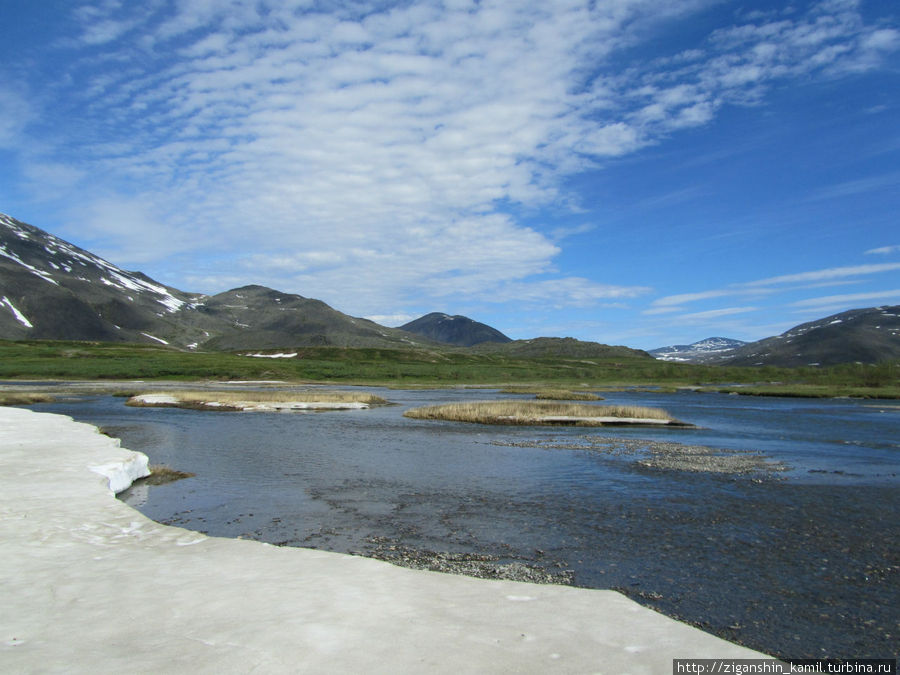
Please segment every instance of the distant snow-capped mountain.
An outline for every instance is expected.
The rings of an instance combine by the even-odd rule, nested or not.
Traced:
[[[650,354],[659,360],[694,363],[707,363],[724,359],[734,350],[746,344],[744,341],[721,337],[712,337],[687,345],[676,345],[650,350]]]

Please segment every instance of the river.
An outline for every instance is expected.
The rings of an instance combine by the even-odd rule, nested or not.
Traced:
[[[403,411],[412,406],[453,401],[522,397],[485,390],[370,390],[396,404],[364,410],[311,413],[234,413],[125,407],[123,398],[84,394],[32,409],[65,414],[100,427],[155,463],[194,473],[195,477],[159,486],[137,485],[120,497],[155,520],[220,536],[250,538],[280,545],[311,547],[490,575],[491,570],[530,569],[562,583],[620,590],[643,604],[734,641],[785,658],[895,657],[900,648],[900,405],[896,401],[766,398],[691,392],[663,393],[628,391],[604,394],[607,403],[660,406],[697,429],[627,428],[498,427],[403,418]],[[739,456],[759,455],[774,469],[748,473],[708,473],[657,468],[650,461],[652,447],[669,443],[703,446]]]

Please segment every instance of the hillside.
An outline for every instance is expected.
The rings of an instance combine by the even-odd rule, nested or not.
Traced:
[[[466,347],[486,342],[501,343],[506,343],[512,340],[499,331],[485,324],[473,320],[467,317],[458,315],[451,316],[440,312],[433,312],[399,327],[400,329],[417,334],[435,341]]]
[[[343,314],[320,301],[252,285],[211,296],[185,292],[161,284],[138,272],[126,271],[93,254],[40,229],[0,213],[0,339],[52,339],[163,344],[181,348],[227,350],[273,348],[312,345],[386,347],[429,346],[433,343],[423,337]]]
[[[90,253],[37,228],[0,214],[0,305],[0,337],[11,339],[35,338],[143,342],[165,342],[179,327],[179,314],[198,300],[200,296],[172,289],[139,273],[125,271]]]
[[[298,346],[379,347],[430,346],[430,341],[398,329],[385,327],[366,319],[350,317],[332,308],[322,301],[284,293],[257,285],[249,285],[204,298],[197,305],[196,310],[203,317],[201,324],[207,327],[214,323],[216,327],[202,345],[206,349],[222,350],[265,349]]]
[[[900,359],[900,305],[851,310],[799,325],[779,335],[745,345],[728,354],[728,358],[722,362],[728,365],[769,365],[790,367],[809,365],[820,365],[824,366],[851,362],[870,363]]]
[[[563,338],[542,337],[532,339],[511,341],[503,344],[489,343],[484,343],[471,348],[473,352],[488,354],[492,353],[506,356],[524,358],[535,358],[555,356],[571,358],[587,359],[594,358],[606,359],[613,358],[649,358],[647,352],[622,346],[612,346],[594,342],[582,341],[569,337]]]

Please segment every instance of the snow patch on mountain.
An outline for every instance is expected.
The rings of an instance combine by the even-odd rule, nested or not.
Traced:
[[[717,359],[742,346],[747,343],[742,341],[723,337],[712,337],[687,345],[676,345],[650,350],[650,354],[659,360],[678,362],[702,362]]]
[[[7,250],[4,245],[0,245],[0,255],[12,260],[22,266],[28,269],[29,271],[43,279],[55,285],[59,285],[57,281],[52,278],[49,274],[36,268],[26,263],[13,253]]]
[[[15,317],[21,324],[27,328],[33,328],[33,326],[24,314],[18,310],[8,298],[5,295],[0,302],[0,304],[4,305],[10,309]]]
[[[101,283],[125,291],[151,294],[153,300],[160,303],[170,313],[175,313],[184,306],[185,302],[172,295],[164,286],[141,278],[120,268],[97,256],[81,250],[49,233],[29,233],[24,226],[5,214],[0,214],[0,224],[7,228],[20,239],[43,243],[40,248],[53,258],[42,258],[41,265],[50,269],[41,269],[27,262],[5,245],[0,244],[0,255],[14,261],[49,283],[59,286],[59,279],[53,277],[62,273],[71,274],[76,265],[82,268],[95,268]],[[79,280],[90,282],[89,278],[79,275],[72,275]]]

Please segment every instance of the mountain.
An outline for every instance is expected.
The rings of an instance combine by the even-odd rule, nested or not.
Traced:
[[[204,318],[198,323],[212,333],[202,344],[204,349],[223,350],[263,349],[298,346],[329,345],[347,347],[426,347],[434,345],[430,341],[399,329],[385,327],[366,319],[352,317],[335,310],[322,301],[284,293],[257,285],[250,285],[205,298],[196,304],[196,312]]]
[[[724,363],[731,365],[771,365],[776,366],[831,365],[850,362],[875,363],[880,361],[900,359],[900,305],[850,310],[818,320],[799,325],[780,335],[747,344],[730,353]]]
[[[0,214],[0,325],[0,337],[8,339],[37,338],[141,342],[166,341],[155,336],[172,334],[178,324],[177,316],[185,307],[189,307],[201,296],[181,292],[154,281],[139,273],[125,271],[90,253],[37,228]]]
[[[503,343],[511,342],[511,339],[499,331],[485,324],[473,320],[467,317],[458,315],[451,316],[443,313],[434,312],[423,316],[400,327],[400,329],[423,336],[436,341],[466,347],[486,342]]]
[[[695,363],[706,363],[715,362],[727,357],[729,353],[747,343],[741,340],[719,337],[711,337],[688,345],[676,345],[654,349],[647,352],[652,356],[660,360],[669,361]]]
[[[260,286],[247,286],[211,296],[184,292],[161,284],[138,272],[126,271],[81,248],[6,215],[0,214],[0,339],[60,339],[160,343],[182,348],[229,350],[274,348],[319,345],[383,347],[436,346],[421,336],[346,315],[319,301],[276,291]]]

